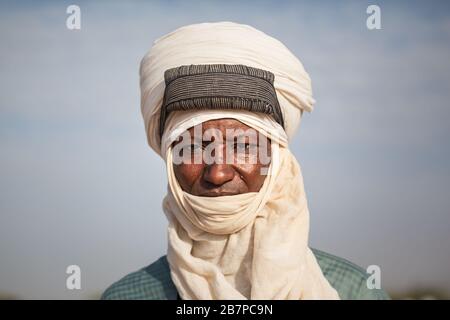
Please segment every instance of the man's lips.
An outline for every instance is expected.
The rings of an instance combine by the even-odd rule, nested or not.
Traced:
[[[213,197],[222,196],[237,195],[238,193],[239,192],[225,191],[205,191],[207,192],[202,192],[201,191],[200,196]]]

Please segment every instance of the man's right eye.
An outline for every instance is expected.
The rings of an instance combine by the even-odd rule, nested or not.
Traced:
[[[187,151],[190,152],[196,152],[202,149],[202,145],[198,144],[191,144],[187,146]]]

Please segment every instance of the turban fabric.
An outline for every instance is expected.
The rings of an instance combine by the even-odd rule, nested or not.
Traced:
[[[156,40],[141,62],[141,106],[149,144],[166,162],[168,182],[167,195],[163,201],[163,209],[168,219],[168,249],[167,256],[173,281],[182,299],[339,299],[337,292],[327,281],[308,245],[309,229],[309,213],[300,166],[289,149],[289,141],[298,127],[303,110],[312,111],[314,100],[312,96],[310,79],[299,60],[279,41],[250,26],[229,22],[195,24],[180,28]],[[271,161],[263,185],[259,191],[227,196],[211,197],[196,196],[183,191],[174,174],[172,142],[186,130],[205,121],[224,118],[233,118],[260,132],[271,139]],[[271,102],[268,86],[261,93],[263,103],[255,103],[250,107],[243,102],[242,108],[223,109],[214,107],[206,110],[186,109],[182,102],[180,108],[166,115],[164,108],[169,99],[169,91],[192,93],[194,89],[185,90],[196,81],[186,82],[176,90],[169,88],[172,84],[169,79],[173,70],[204,69],[204,65],[221,68],[225,65],[227,70],[236,73],[235,66],[247,66],[251,75],[273,75],[273,94],[277,98]],[[256,105],[268,112],[258,112],[252,109]],[[198,86],[209,87],[208,82],[200,82]]]
[[[141,62],[140,73],[141,99],[141,107],[146,127],[148,143],[160,155],[159,116],[165,90],[164,75],[166,70],[183,65],[198,64],[239,64],[271,71],[275,76],[274,86],[276,90],[278,100],[282,108],[286,134],[291,138],[299,127],[301,116],[303,111],[311,112],[315,101],[312,97],[311,81],[301,62],[279,41],[250,26],[229,22],[221,22],[217,23],[203,23],[185,26],[175,30],[155,40],[151,49],[144,57]]]

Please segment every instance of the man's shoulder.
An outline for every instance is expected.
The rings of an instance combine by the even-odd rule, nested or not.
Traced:
[[[163,256],[148,266],[137,271],[130,273],[108,287],[102,295],[101,299],[106,300],[157,300],[176,299],[177,295],[176,289],[170,277],[170,271],[166,256]]]
[[[363,269],[357,265],[345,259],[325,252],[317,249],[311,249],[315,256],[321,268],[322,272],[329,282],[338,292],[341,299],[349,300],[362,299],[380,300],[389,299],[389,297],[383,289],[369,289],[367,285],[367,281],[369,274]]]
[[[148,266],[139,270],[129,274],[113,284],[103,293],[102,299],[111,300],[119,299],[146,300],[156,300],[177,299],[177,291],[171,279],[169,267],[166,256],[163,256]],[[321,269],[324,275],[332,286],[337,290],[341,299],[349,300],[362,299],[389,299],[389,296],[381,289],[368,289],[367,284],[368,274],[362,268],[351,262],[342,258],[317,249],[311,249],[314,254]]]

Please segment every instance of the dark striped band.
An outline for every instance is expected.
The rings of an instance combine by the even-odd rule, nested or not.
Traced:
[[[166,120],[170,112],[180,110],[217,109],[238,109],[269,114],[284,128],[283,117],[274,86],[274,74],[269,71],[242,65],[213,64],[205,65],[185,65],[166,70],[164,75],[166,86],[160,116],[160,137],[163,134]]]

